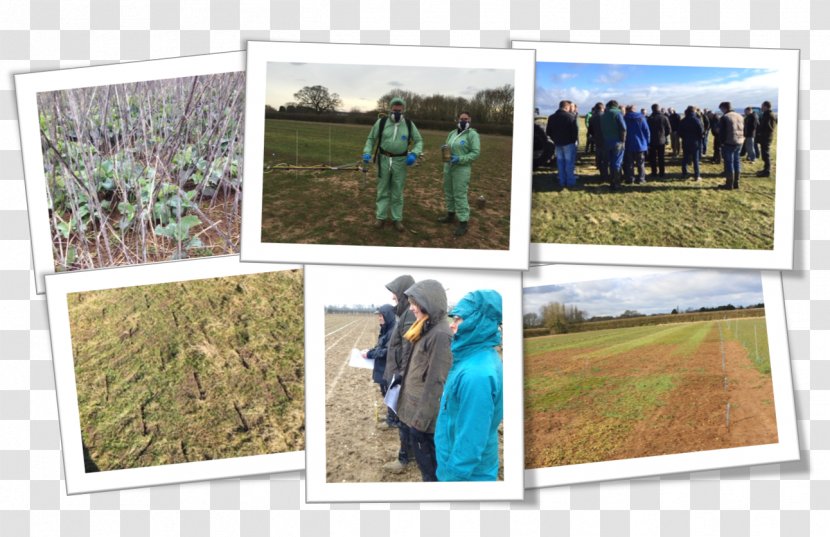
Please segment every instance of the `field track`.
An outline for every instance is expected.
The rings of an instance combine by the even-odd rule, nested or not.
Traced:
[[[351,348],[367,349],[374,346],[377,340],[378,326],[375,315],[326,315],[326,438],[327,482],[340,482],[421,481],[421,475],[413,461],[402,475],[393,475],[383,472],[382,465],[396,459],[399,445],[398,429],[378,428],[376,416],[383,418],[386,412],[378,386],[371,380],[371,370],[351,367],[347,364]]]

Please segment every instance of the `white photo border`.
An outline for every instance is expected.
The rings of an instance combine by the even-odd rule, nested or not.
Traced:
[[[306,265],[306,476],[306,501],[310,503],[321,502],[460,501],[479,501],[522,500],[524,495],[524,461],[523,374],[521,318],[521,278],[518,272],[494,271],[483,272],[493,283],[488,287],[502,294],[503,308],[503,404],[504,480],[492,482],[411,482],[332,483],[326,481],[326,451],[325,308],[333,296],[325,290],[332,281],[343,281],[348,271],[376,271],[379,275],[379,286],[385,285],[384,274],[425,274],[440,281],[445,274],[462,275],[464,271],[456,269],[442,269],[370,267]]]
[[[731,467],[757,465],[799,460],[800,456],[788,343],[781,273],[772,271],[759,271],[763,289],[778,440],[776,444],[749,446],[580,464],[525,470],[526,489],[643,477],[655,475],[712,470]],[[677,269],[633,267],[563,265],[534,266],[523,278],[523,289],[544,285],[645,275],[652,273],[666,273]]]
[[[298,269],[303,269],[300,265],[254,264],[241,263],[238,256],[222,256],[169,265],[155,264],[46,275],[47,300],[61,435],[61,440],[67,495],[196,481],[300,470],[304,468],[304,451],[298,451],[106,471],[86,473],[82,449],[81,426],[72,348],[67,297],[69,293],[128,287]]]
[[[323,264],[391,265],[390,261],[410,251],[409,262],[422,267],[440,267],[527,270],[529,247],[530,183],[531,163],[530,156],[535,65],[533,51],[522,51],[521,55],[510,49],[485,49],[388,45],[271,42],[249,41],[246,102],[245,159],[245,187],[243,192],[241,257],[245,261],[284,261]],[[403,56],[408,66],[481,68],[486,69],[500,68],[514,70],[514,107],[509,246],[507,250],[462,249],[417,247],[267,243],[261,239],[263,180],[266,78],[267,64],[271,62],[292,62],[356,64],[354,58],[361,58],[361,65],[396,65]]]
[[[572,244],[530,243],[530,257],[532,261],[555,263],[642,265],[709,268],[707,267],[790,270],[793,265],[793,252],[796,166],[796,138],[798,122],[799,50],[651,45],[543,42],[514,40],[511,47],[536,50],[536,62],[558,62],[566,58],[571,63],[619,64],[618,58],[632,58],[625,64],[650,65],[727,67],[763,67],[779,69],[781,84],[778,89],[777,104],[779,121],[777,129],[775,211],[773,249],[765,250]]]
[[[37,93],[97,86],[233,72],[245,71],[245,51],[203,55],[58,70],[14,75],[25,182],[35,279],[36,294],[45,293],[44,275],[55,273],[55,261],[53,253],[46,182],[40,136],[37,103]],[[107,269],[113,267],[101,267],[89,270]]]

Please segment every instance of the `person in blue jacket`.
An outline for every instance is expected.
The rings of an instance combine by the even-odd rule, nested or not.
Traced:
[[[445,383],[434,435],[437,464],[437,477],[439,481],[494,481],[498,479],[499,461],[498,428],[503,417],[502,360],[495,347],[501,345],[502,297],[498,292],[491,290],[478,290],[467,294],[452,310],[453,322],[451,328],[454,332],[451,348],[453,361]]]
[[[642,184],[646,182],[645,175],[645,154],[648,149],[650,141],[650,131],[646,119],[642,113],[635,111],[637,108],[633,105],[626,106],[626,113],[624,117],[627,133],[625,144],[624,165],[627,184],[638,183]]]

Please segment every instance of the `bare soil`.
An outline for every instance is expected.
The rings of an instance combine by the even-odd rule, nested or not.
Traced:
[[[526,467],[531,468],[632,458],[773,443],[778,442],[771,378],[756,369],[743,346],[737,341],[725,341],[725,370],[722,363],[718,330],[714,325],[700,346],[691,356],[680,356],[672,353],[674,345],[655,345],[608,358],[584,359],[593,349],[553,351],[525,359],[526,374],[530,377],[584,373],[587,379],[600,368],[603,378],[639,378],[657,374],[673,375],[674,386],[647,414],[636,420],[606,419],[609,406],[602,387],[582,392],[576,403],[559,410],[544,412],[526,411]],[[726,406],[729,405],[729,427],[726,421]]]

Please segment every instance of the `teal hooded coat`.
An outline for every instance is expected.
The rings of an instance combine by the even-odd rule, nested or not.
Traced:
[[[502,360],[495,347],[501,344],[502,298],[498,292],[490,290],[478,290],[467,294],[450,313],[464,320],[459,324],[451,346],[453,357],[452,365],[447,377],[435,429],[435,441],[437,464],[437,477],[439,481],[493,481],[498,479],[499,460],[498,429],[503,417]]]

